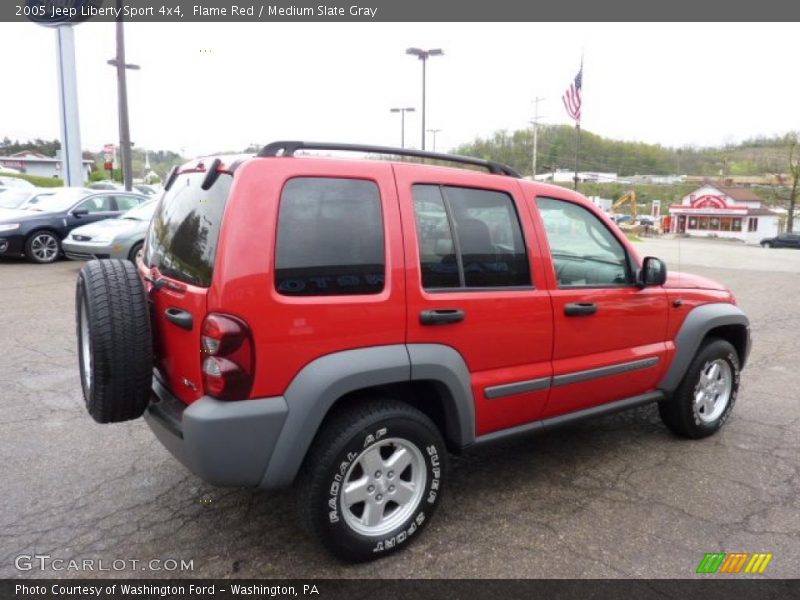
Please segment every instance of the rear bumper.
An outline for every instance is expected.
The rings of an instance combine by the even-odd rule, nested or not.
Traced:
[[[288,412],[284,397],[277,397],[230,402],[205,396],[188,406],[175,397],[154,377],[152,398],[144,416],[146,421],[161,443],[185,466],[208,483],[224,486],[258,486],[261,482]]]

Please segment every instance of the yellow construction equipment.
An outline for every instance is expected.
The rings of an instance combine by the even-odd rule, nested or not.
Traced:
[[[631,190],[622,195],[611,207],[611,214],[616,213],[617,208],[627,203],[631,203],[631,224],[637,221],[637,199],[635,190]]]

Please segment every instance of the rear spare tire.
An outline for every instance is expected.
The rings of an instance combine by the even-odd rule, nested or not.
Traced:
[[[153,360],[150,322],[145,291],[134,265],[128,259],[91,260],[80,270],[76,288],[76,317],[79,365],[82,390],[88,413],[99,423],[121,422],[141,417],[148,403],[151,391]]]

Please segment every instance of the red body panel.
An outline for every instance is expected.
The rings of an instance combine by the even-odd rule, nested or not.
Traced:
[[[362,161],[355,170],[352,163],[339,160],[272,158],[249,161],[237,171],[221,231],[213,282],[208,301],[208,311],[231,314],[243,319],[251,329],[255,346],[256,374],[251,396],[260,397],[282,394],[295,375],[308,363],[323,355],[354,348],[403,343],[405,338],[405,296],[404,263],[397,197],[390,163],[378,161]],[[361,178],[374,181],[380,190],[384,221],[386,268],[386,284],[383,292],[373,295],[298,297],[283,296],[276,291],[274,281],[276,235],[279,201],[285,182],[293,177],[330,177]]]
[[[490,400],[485,397],[485,387],[550,376],[553,333],[551,302],[545,286],[545,270],[529,215],[522,205],[521,189],[516,179],[463,170],[459,171],[420,167],[416,165],[394,165],[400,199],[408,269],[406,273],[407,289],[408,343],[438,343],[453,347],[462,355],[472,376],[472,389],[476,405],[476,434],[482,434],[537,419],[547,400],[547,390],[518,394]],[[422,289],[416,224],[411,190],[413,184],[429,184],[444,183],[457,186],[479,188],[504,192],[514,199],[522,224],[533,275],[534,289],[514,290],[428,292]],[[462,309],[467,315],[462,323],[443,326],[425,326],[420,324],[420,311],[447,308]]]

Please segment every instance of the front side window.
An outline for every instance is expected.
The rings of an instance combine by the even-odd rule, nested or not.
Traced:
[[[485,288],[531,286],[531,279],[528,259],[519,221],[512,198],[506,193],[472,188],[421,184],[412,186],[422,273],[422,284],[425,289],[448,288]]]
[[[78,208],[87,210],[89,213],[108,212],[113,210],[111,206],[112,196],[94,196],[81,203]]]
[[[283,189],[279,209],[276,256],[276,286],[279,293],[291,296],[311,296],[377,294],[385,288],[385,251],[383,218],[378,186],[373,181],[339,178],[308,177],[290,179]]]
[[[575,203],[549,198],[539,197],[537,204],[544,222],[557,280],[559,287],[599,287],[633,284],[633,277],[625,248],[597,216],[587,209]]]

